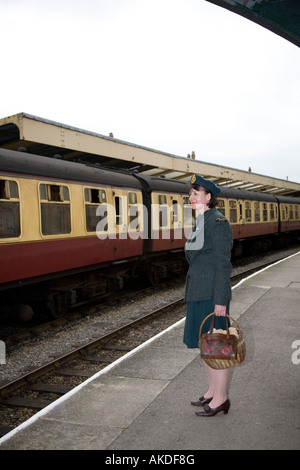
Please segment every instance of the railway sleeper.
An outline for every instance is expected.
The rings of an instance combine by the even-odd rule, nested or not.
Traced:
[[[37,398],[28,398],[18,397],[14,397],[2,401],[1,404],[4,404],[8,406],[17,407],[27,408],[42,409],[49,405],[52,402],[50,401]]]
[[[32,385],[26,388],[33,391],[55,393],[61,395],[63,395],[73,389],[73,387],[71,386],[63,385],[59,385],[43,383],[40,383]]]

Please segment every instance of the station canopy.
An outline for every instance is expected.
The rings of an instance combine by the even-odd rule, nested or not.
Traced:
[[[194,154],[187,157],[181,157],[117,139],[112,136],[107,136],[91,132],[23,113],[0,119],[0,147],[13,150],[25,151],[29,153],[54,158],[58,158],[69,161],[75,161],[107,168],[124,169],[141,173],[145,175],[168,178],[183,181],[189,181],[194,172],[212,180],[222,187],[238,188],[275,194],[284,195],[300,196],[300,184],[286,180],[274,178],[254,173],[250,171],[243,171],[194,159]]]
[[[225,8],[258,24],[300,47],[300,0],[205,0],[209,2]]]

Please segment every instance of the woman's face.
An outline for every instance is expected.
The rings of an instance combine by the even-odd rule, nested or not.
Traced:
[[[207,194],[204,188],[200,187],[198,191],[197,189],[191,188],[189,194],[190,203],[192,204],[192,209],[194,209],[201,214],[208,210],[208,204],[211,197],[210,194]]]

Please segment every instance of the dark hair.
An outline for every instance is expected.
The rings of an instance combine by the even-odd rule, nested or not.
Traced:
[[[197,191],[199,191],[202,187],[206,193],[211,195],[211,198],[207,205],[210,209],[215,207],[218,205],[218,201],[217,197],[213,194],[206,188],[202,186],[197,184],[194,184],[190,186]]]

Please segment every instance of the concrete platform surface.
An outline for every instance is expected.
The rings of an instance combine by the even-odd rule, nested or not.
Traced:
[[[244,363],[230,370],[229,391],[231,407],[227,415],[220,413],[212,418],[197,417],[189,401],[198,399],[207,390],[207,381],[203,363],[197,350],[188,350],[182,342],[184,319],[153,339],[105,369],[33,417],[14,431],[0,439],[0,450],[26,449],[59,450],[86,450],[91,449],[111,451],[163,450],[175,451],[221,449],[260,449],[267,450],[300,449],[300,330],[299,326],[300,308],[300,252],[249,278],[234,288],[230,312],[243,330],[246,339],[247,353]]]

